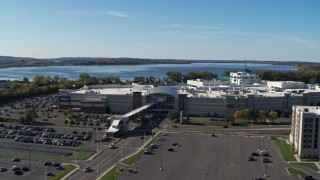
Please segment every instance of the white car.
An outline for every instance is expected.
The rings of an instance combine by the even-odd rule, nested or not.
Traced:
[[[260,151],[260,154],[263,156],[269,156],[269,151],[265,150],[261,150],[263,151]]]

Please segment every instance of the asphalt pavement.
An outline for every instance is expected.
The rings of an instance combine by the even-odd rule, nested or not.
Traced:
[[[177,135],[172,133],[168,136],[165,136],[166,140],[159,142],[159,146],[152,155],[144,155],[135,163],[140,165],[137,174],[130,174],[124,173],[118,180],[154,179],[155,180],[174,180],[178,179],[189,180],[210,180],[215,179],[220,180],[227,180],[244,179],[248,180],[267,175],[267,179],[283,180],[284,179],[300,179],[299,177],[287,174],[286,167],[289,165],[283,161],[277,148],[272,140],[268,138],[247,137],[233,136],[223,136],[213,137],[208,135],[190,134],[181,134]],[[258,152],[259,144],[260,140],[260,149],[267,149],[271,153],[269,159],[273,162],[266,164],[262,162],[262,157],[257,157],[257,161],[248,161],[247,158],[254,152]],[[168,147],[172,147],[172,143],[177,142],[177,139],[180,145],[179,147],[174,147],[174,152],[167,151]]]

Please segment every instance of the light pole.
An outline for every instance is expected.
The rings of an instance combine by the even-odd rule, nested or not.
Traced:
[[[160,154],[161,158],[160,165],[160,171],[162,171],[162,147],[160,147]]]
[[[30,148],[29,151],[29,159],[28,157],[29,161],[29,173],[31,173],[31,168],[30,155]]]
[[[178,126],[177,128],[177,145],[179,148],[179,145],[178,138],[179,140],[178,136],[179,132],[178,131]]]
[[[97,170],[96,179],[98,180],[99,174],[98,159],[97,157]]]
[[[120,162],[122,159],[122,154],[123,156],[122,151],[122,145],[123,143],[121,141],[121,150],[120,148],[121,153],[121,157]]]
[[[44,173],[45,177],[45,180],[47,180],[47,166],[45,166],[45,175]]]
[[[76,166],[76,148],[75,146],[74,152],[75,158],[75,162],[74,160]]]
[[[258,151],[260,151],[260,144],[261,136],[261,132],[259,132],[259,136],[258,139],[259,139],[258,143],[259,141],[258,146]]]

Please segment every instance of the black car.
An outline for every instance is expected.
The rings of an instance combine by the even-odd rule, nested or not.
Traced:
[[[22,167],[21,170],[24,171],[29,171],[29,168],[27,167]]]
[[[314,177],[310,175],[306,175],[308,176],[305,176],[305,180],[317,180],[313,178]]]
[[[178,143],[172,143],[172,146],[178,146]]]
[[[58,170],[64,170],[65,168],[60,165],[61,166],[54,167]]]
[[[50,176],[52,176],[50,177],[56,176],[52,173],[50,172],[45,175]]]
[[[168,148],[168,151],[174,151],[174,148]]]
[[[253,151],[252,156],[260,156],[259,153],[254,152]]]
[[[251,156],[250,157],[249,156],[247,160],[250,161],[255,161],[255,158]]]
[[[61,163],[57,162],[53,164],[54,167],[58,167],[61,166]]]
[[[17,170],[13,172],[15,173],[13,174],[18,175],[22,175],[23,174],[21,170]]]
[[[52,166],[52,162],[44,162],[44,165],[47,166]]]
[[[19,162],[21,160],[19,158],[15,157],[13,157],[12,160],[14,162]]]

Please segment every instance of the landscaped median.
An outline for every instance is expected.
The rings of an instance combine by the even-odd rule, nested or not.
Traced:
[[[291,146],[286,143],[285,140],[280,139],[276,139],[275,142],[275,143],[280,151],[281,154],[284,161],[296,161],[296,158],[295,157],[292,149]]]
[[[314,164],[316,163],[310,162],[297,162],[293,163],[290,164],[293,164],[309,168],[316,171],[319,171],[319,168]]]
[[[159,132],[151,139],[141,148],[135,153],[133,154],[121,161],[122,164],[130,166],[134,164],[143,154],[145,150],[145,148],[147,148],[160,136],[162,132]],[[122,173],[117,166],[113,166],[100,180],[114,180],[118,178],[121,174]]]
[[[300,176],[300,178],[307,176],[307,175],[304,171],[294,168],[288,167],[287,170],[289,174],[296,175]]]
[[[120,171],[118,167],[114,166],[99,180],[115,180],[120,176],[122,172]]]
[[[30,151],[30,157],[33,161],[33,159],[42,160],[59,160],[61,161],[74,160],[74,154],[65,157],[63,156],[44,155],[40,154],[34,154],[33,151]],[[4,157],[11,157],[16,156],[23,159],[28,159],[29,157],[29,152],[13,152],[4,150],[0,150],[1,156]],[[80,151],[76,153],[77,160],[81,161],[84,160],[85,160],[89,158],[97,152],[87,151]]]
[[[143,154],[146,148],[148,148],[161,134],[162,133],[158,133],[144,145],[142,149],[138,150],[138,152],[136,152],[136,153],[132,155],[127,158],[126,158],[122,161],[121,162],[122,164],[129,165],[133,165],[133,163],[137,161]]]
[[[63,165],[62,167],[66,170],[64,170],[59,173],[58,173],[53,177],[49,179],[51,180],[59,180],[66,176],[68,174],[76,168],[76,166],[72,165]]]

